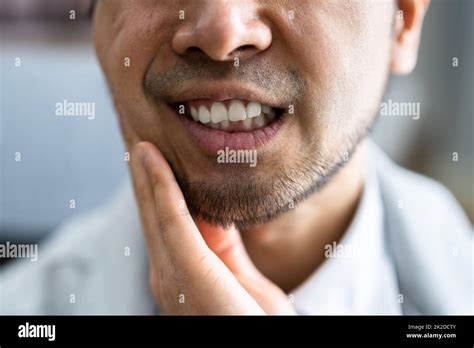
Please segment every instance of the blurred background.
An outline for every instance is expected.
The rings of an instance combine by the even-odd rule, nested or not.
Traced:
[[[123,147],[115,117],[103,77],[96,61],[92,45],[90,16],[91,0],[0,0],[0,7],[0,216],[0,242],[38,242],[70,216],[98,206],[105,202],[128,176]],[[398,163],[410,169],[432,177],[447,186],[460,202],[470,219],[474,222],[473,103],[474,22],[474,0],[433,0],[426,20],[418,66],[411,76],[391,79],[384,101],[421,102],[421,116],[419,120],[408,117],[381,116],[376,125],[374,137],[384,150]],[[85,117],[55,117],[55,104],[64,100],[79,102],[95,101],[95,119],[89,120]],[[70,208],[70,199],[75,199],[75,209]],[[453,58],[458,58],[458,67],[453,66]],[[453,161],[453,153],[458,153],[458,161]]]

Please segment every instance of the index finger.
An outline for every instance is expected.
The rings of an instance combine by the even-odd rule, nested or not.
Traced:
[[[152,190],[155,203],[155,214],[158,227],[149,229],[146,233],[151,233],[155,235],[151,239],[158,237],[167,251],[176,255],[182,255],[188,260],[190,255],[195,255],[210,251],[209,250],[196,225],[187,207],[182,192],[168,163],[159,150],[152,144],[148,142],[142,142],[136,145],[138,152],[146,171]]]

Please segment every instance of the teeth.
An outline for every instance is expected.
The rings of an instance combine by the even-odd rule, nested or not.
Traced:
[[[202,105],[197,108],[193,106],[190,107],[190,113],[193,120],[205,124],[209,124],[209,127],[216,129],[224,129],[228,128],[231,122],[243,122],[243,126],[247,129],[252,128],[252,125],[262,127],[268,122],[272,121],[276,116],[275,110],[269,106],[261,104],[257,102],[248,102],[247,106],[240,100],[235,99],[231,101],[227,108],[223,102],[214,102],[209,109],[206,105]]]
[[[246,129],[250,129],[253,121],[251,118],[246,118],[243,122],[243,124]]]
[[[260,103],[254,102],[250,102],[247,106],[246,110],[247,116],[247,118],[252,118],[257,116],[260,115],[260,114],[262,110],[262,106]]]
[[[266,114],[267,114],[271,113],[272,109],[271,107],[266,105],[262,105],[262,112]]]
[[[196,108],[192,107],[191,108],[191,115],[193,119],[193,120],[197,122],[199,119],[199,114]]]
[[[209,111],[206,107],[202,105],[199,109],[199,121],[204,124],[206,124],[210,122],[211,120],[211,116]]]
[[[267,119],[270,121],[271,121],[276,117],[274,113],[274,112],[271,113],[266,115]]]
[[[229,120],[234,122],[239,121],[245,120],[247,118],[246,109],[244,105],[241,101],[235,100],[233,100],[230,105],[228,114]]]
[[[227,110],[224,104],[220,102],[216,102],[212,104],[210,115],[211,113],[211,121],[216,124],[222,122],[220,121],[228,120]]]
[[[263,126],[265,123],[265,117],[262,115],[255,117],[254,120],[254,121],[258,127],[263,127]]]

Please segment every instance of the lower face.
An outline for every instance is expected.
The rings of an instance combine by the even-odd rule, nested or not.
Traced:
[[[183,7],[190,18],[198,18],[202,10],[197,1],[179,2],[179,6],[167,1],[146,1],[130,3],[120,0],[102,0],[97,7],[95,17],[95,40],[98,56],[115,99],[130,125],[141,139],[152,142],[161,150],[173,169],[192,213],[214,224],[227,225],[234,223],[240,228],[247,228],[270,221],[324,186],[344,163],[343,158],[352,153],[374,121],[387,79],[391,44],[391,26],[394,10],[392,1],[278,1],[258,4],[259,15],[271,25],[273,42],[269,48],[236,67],[234,62],[216,62],[197,54],[179,55],[173,51],[171,43],[174,34],[182,24],[175,15]],[[296,17],[289,23],[287,15],[291,9]],[[129,58],[130,65],[123,64]]]

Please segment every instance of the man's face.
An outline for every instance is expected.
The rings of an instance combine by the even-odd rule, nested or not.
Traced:
[[[210,222],[225,225],[234,223],[243,228],[269,221],[322,186],[344,162],[344,158],[351,154],[374,120],[389,72],[395,1],[327,0],[275,1],[253,0],[139,0],[100,0],[95,11],[95,42],[100,62],[104,70],[119,112],[140,139],[152,142],[160,149],[172,167],[192,212]],[[218,150],[257,150],[257,165],[218,162]]]

